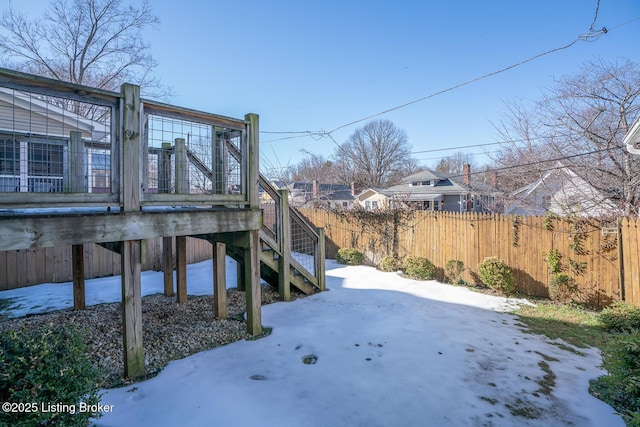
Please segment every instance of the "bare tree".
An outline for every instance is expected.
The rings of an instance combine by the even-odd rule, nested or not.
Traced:
[[[394,183],[404,176],[411,174],[417,170],[417,162],[410,154],[410,145],[405,131],[398,128],[389,120],[374,120],[359,128],[349,137],[348,141],[342,144],[333,156],[334,160],[336,175],[342,183],[348,184],[354,182],[360,187],[380,187]]]
[[[51,0],[50,6],[40,18],[31,19],[14,8],[12,4],[4,11],[0,20],[0,61],[3,66],[47,77],[109,90],[116,90],[123,82],[138,83],[146,96],[168,99],[172,92],[152,76],[157,64],[150,53],[150,48],[142,37],[142,30],[159,22],[158,18],[154,16],[148,2],[144,0],[140,8],[123,5],[122,0]]]
[[[294,181],[302,181],[309,182],[316,181],[324,183],[332,183],[336,182],[336,176],[333,170],[333,163],[325,158],[321,155],[316,154],[306,151],[307,156],[303,159],[293,168],[292,177]]]
[[[640,66],[629,60],[611,63],[596,61],[586,63],[577,74],[560,79],[555,87],[545,92],[540,100],[529,109],[511,104],[509,120],[502,125],[503,137],[515,141],[495,159],[503,177],[508,173],[513,177],[512,182],[518,183],[526,176],[539,175],[555,167],[559,159],[599,192],[616,201],[620,209],[628,214],[637,213],[640,207],[640,160],[628,153],[622,143],[623,138],[640,113]]]
[[[463,171],[463,164],[469,164],[473,170],[475,168],[474,159],[472,154],[465,153],[461,151],[456,151],[453,155],[440,159],[435,166],[434,170],[438,172],[442,172],[459,175],[462,175]]]

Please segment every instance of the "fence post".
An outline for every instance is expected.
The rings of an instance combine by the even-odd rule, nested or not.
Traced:
[[[623,255],[624,255],[623,249],[622,228],[622,222],[621,218],[617,218],[617,237],[618,261],[619,281],[621,301],[625,301],[626,299],[625,278],[624,263]]]

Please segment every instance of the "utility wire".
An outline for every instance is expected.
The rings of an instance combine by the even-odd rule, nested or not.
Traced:
[[[593,20],[587,33],[577,36],[574,40],[567,44],[541,53],[511,65],[466,81],[431,94],[387,109],[382,111],[341,125],[329,131],[322,130],[313,132],[309,131],[271,132],[261,131],[262,133],[299,134],[298,136],[284,137],[263,142],[272,142],[306,136],[314,136],[318,138],[328,137],[333,133],[339,130],[353,125],[406,107],[435,97],[499,74],[520,66],[550,54],[567,49],[580,41],[595,41],[608,32],[607,28],[603,27],[599,30],[593,30],[598,17],[600,4],[600,0],[598,0]],[[617,28],[639,19],[638,17],[612,28]],[[331,138],[338,147],[340,146]]]

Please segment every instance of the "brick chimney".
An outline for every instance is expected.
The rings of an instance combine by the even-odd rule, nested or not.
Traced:
[[[312,183],[312,193],[313,199],[318,199],[319,191],[319,185],[317,180],[313,180]]]
[[[463,167],[463,181],[466,186],[470,186],[471,184],[471,175],[470,164],[464,164]]]
[[[493,187],[497,189],[498,181],[498,176],[497,172],[494,171],[492,174],[492,180],[491,178],[492,186]]]
[[[356,195],[355,182],[352,181],[350,184],[351,188],[351,195],[354,196]]]

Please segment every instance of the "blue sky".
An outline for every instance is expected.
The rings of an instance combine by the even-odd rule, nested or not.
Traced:
[[[154,11],[162,23],[144,33],[159,64],[157,73],[163,82],[175,90],[173,104],[234,117],[250,112],[259,113],[261,130],[272,132],[303,131],[330,131],[343,125],[429,95],[565,45],[588,31],[595,15],[597,0],[375,1],[251,1],[170,1],[150,0]],[[520,99],[531,103],[560,76],[575,74],[588,59],[611,61],[624,57],[640,63],[640,18],[639,0],[601,0],[595,28],[606,27],[610,31],[596,41],[579,43],[500,74],[380,116],[406,131],[414,152],[497,142],[498,136],[492,124],[504,118],[506,100]],[[277,140],[290,134],[261,134],[261,166],[264,171],[297,163],[306,151],[329,157],[336,146],[330,138],[305,137]],[[416,153],[415,157],[428,167],[451,152]],[[343,143],[364,121],[331,133],[336,142]],[[482,147],[462,151],[482,154]]]

